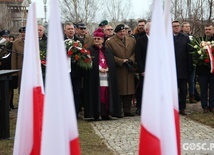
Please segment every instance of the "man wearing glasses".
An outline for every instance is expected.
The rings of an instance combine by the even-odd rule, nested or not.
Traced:
[[[93,43],[93,38],[88,35],[85,34],[87,34],[86,25],[83,23],[79,23],[77,26],[76,36],[84,41],[84,46],[85,48],[89,48]]]
[[[127,117],[133,116],[135,115],[131,113],[131,106],[133,94],[135,93],[134,76],[133,72],[129,70],[127,63],[128,64],[133,64],[135,60],[135,47],[136,41],[130,37],[126,36],[125,28],[125,24],[121,24],[117,25],[114,31],[115,35],[107,40],[105,44],[105,45],[111,49],[112,49],[114,55],[116,66],[118,85],[119,93],[121,101],[121,105],[123,106],[124,116]]]
[[[104,30],[105,37],[104,38],[104,44],[106,40],[114,35],[114,33],[113,29],[111,25],[105,25]]]
[[[145,33],[146,35],[144,27],[146,23],[146,20],[142,19],[138,21],[138,27],[137,25],[136,29],[134,33],[134,36],[136,39],[144,35]]]
[[[190,41],[188,36],[182,33],[181,32],[181,27],[179,21],[173,21],[172,24],[173,33],[174,41],[175,57],[176,63],[177,77],[177,81],[179,93],[178,92],[179,100],[179,113],[182,115],[186,115],[185,109],[186,107],[187,86],[187,82],[191,71],[192,69],[192,64],[190,52],[191,52]]]

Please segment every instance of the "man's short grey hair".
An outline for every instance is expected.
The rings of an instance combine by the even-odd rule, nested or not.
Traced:
[[[65,24],[64,22],[64,31],[66,27],[68,25],[73,25],[74,27],[74,24],[70,22],[66,22]]]
[[[44,25],[39,23],[38,26],[42,26],[43,27],[43,31],[45,31],[45,29]]]

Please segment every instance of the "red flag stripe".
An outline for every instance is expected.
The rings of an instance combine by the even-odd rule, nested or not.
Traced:
[[[31,155],[40,155],[41,144],[41,140],[42,124],[43,113],[44,101],[44,94],[42,94],[42,90],[41,87],[36,87],[34,88],[33,89],[33,146],[32,150]]]
[[[178,155],[181,155],[180,140],[180,124],[178,111],[175,109],[174,108],[174,113],[175,123],[176,133],[177,145]]]
[[[79,141],[78,137],[70,141],[70,155],[80,155],[81,153],[79,145]]]
[[[159,139],[148,131],[142,124],[141,127],[140,141],[139,146],[139,155],[144,155],[142,154],[151,155],[161,155],[161,148],[160,139]]]

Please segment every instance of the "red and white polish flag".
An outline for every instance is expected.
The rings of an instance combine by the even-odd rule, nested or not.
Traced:
[[[19,104],[17,121],[15,135],[14,147],[13,154],[16,155],[39,155],[40,151],[41,143],[42,118],[44,93],[42,77],[41,69],[41,65],[39,53],[38,34],[37,22],[36,13],[36,7],[34,1],[30,6],[27,20],[25,41],[24,52],[23,64],[22,73],[20,93],[19,100]]]
[[[58,4],[58,0],[50,0],[50,15],[48,31],[48,50],[47,54],[46,77],[45,100],[44,104],[43,127],[42,138],[41,155],[79,155],[80,151],[78,133],[77,123],[75,110],[74,106],[74,102],[71,82],[69,73],[69,69],[67,63],[67,58],[63,39],[62,28],[60,18],[60,13]]]
[[[168,47],[169,42],[167,41],[164,18],[165,17],[160,15],[163,14],[162,5],[162,0],[154,0],[154,5],[151,24],[147,55],[146,64],[143,95],[142,100],[141,128],[139,150],[139,155],[177,155],[178,151],[177,147],[175,123],[173,105],[172,84],[171,80],[176,80],[171,78],[171,70],[174,68],[170,68],[169,52],[173,52]],[[176,90],[178,88],[173,88]]]
[[[171,16],[170,9],[171,11],[171,0],[166,0],[165,3],[165,8],[164,12],[165,18],[165,23],[166,37],[166,41],[168,44],[167,49],[168,47],[168,55],[170,67],[170,73],[171,79],[170,77],[171,83],[171,90],[173,98],[173,105],[175,124],[176,131],[177,147],[178,151],[178,155],[181,155],[180,140],[180,124],[179,115],[178,98],[178,94],[177,87],[178,89],[177,83],[177,79],[176,66],[175,59],[171,59],[174,58],[175,58],[174,44],[173,39],[173,34]]]

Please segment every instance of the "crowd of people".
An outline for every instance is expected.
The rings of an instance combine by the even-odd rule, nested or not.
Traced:
[[[123,24],[119,24],[114,28],[109,24],[107,20],[103,20],[95,31],[90,35],[86,25],[83,23],[74,24],[70,22],[64,24],[63,30],[64,32],[64,40],[69,39],[80,42],[86,49],[90,51],[92,62],[92,68],[88,70],[83,69],[74,62],[70,61],[70,74],[73,91],[74,100],[77,119],[80,119],[79,112],[84,109],[84,117],[96,120],[109,120],[115,117],[119,118],[126,117],[132,117],[136,115],[141,115],[142,96],[144,76],[146,75],[145,69],[146,61],[147,47],[149,40],[149,34],[152,23],[142,19],[138,21],[137,27],[132,30],[128,25]],[[177,74],[178,93],[179,101],[179,113],[184,116],[185,114],[187,92],[189,92],[189,103],[195,103],[201,100],[201,104],[204,114],[209,111],[214,112],[214,76],[210,71],[210,66],[198,65],[194,66],[191,53],[194,49],[190,45],[190,38],[195,36],[191,32],[190,24],[187,22],[172,21],[172,26],[174,42],[176,68]],[[14,110],[13,101],[13,89],[20,88],[21,71],[24,52],[25,27],[19,28],[20,37],[14,41],[14,36],[11,36],[9,30],[4,30],[0,32],[1,38],[0,42],[1,47],[0,56],[0,69],[20,69],[20,72],[14,75],[10,85],[9,98],[10,96],[10,108]],[[38,31],[40,51],[47,51],[47,36],[43,25],[38,24]],[[205,27],[205,34],[203,38],[214,42],[214,28],[212,24],[207,24]],[[132,109],[132,104],[136,101],[137,110],[133,114]],[[45,65],[42,65],[43,80],[45,85]],[[196,81],[198,81],[200,88],[200,95],[196,88]],[[4,56],[11,52],[10,56],[6,57]],[[6,44],[3,44],[3,40],[6,40]]]

